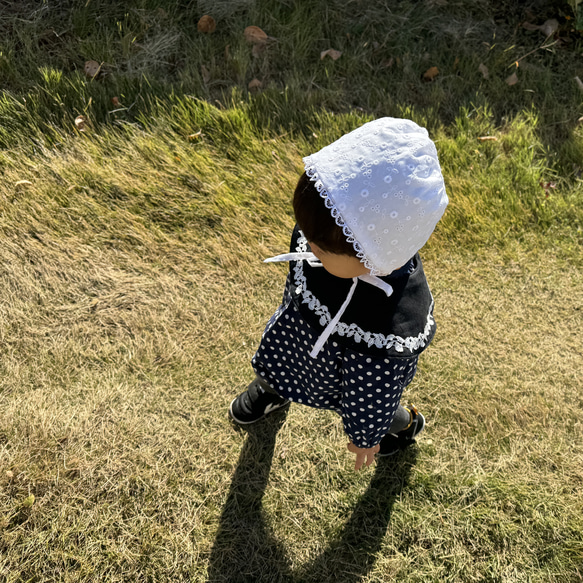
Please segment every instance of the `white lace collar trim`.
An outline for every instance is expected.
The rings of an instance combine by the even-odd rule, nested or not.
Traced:
[[[334,331],[352,298],[359,280],[363,281],[384,291],[388,297],[394,292],[392,286],[375,275],[369,274],[365,274],[360,276],[352,278],[353,283],[349,291],[345,300],[334,317],[329,322],[319,337],[310,354],[312,358],[316,357],[327,340]],[[264,262],[302,261],[306,259],[311,267],[324,267],[314,254],[306,251],[291,253],[280,255],[266,259]]]
[[[409,351],[413,352],[425,347],[435,323],[432,314],[434,302],[432,298],[428,313],[424,330],[417,335],[404,338],[393,334],[385,335],[364,330],[354,323],[347,324],[339,321],[351,298],[357,283],[358,279],[356,278],[340,311],[333,319],[327,306],[321,303],[307,287],[303,266],[303,261],[296,261],[292,271],[295,285],[295,293],[302,296],[302,303],[307,304],[308,308],[320,317],[319,324],[326,327],[325,332],[329,331],[321,343],[324,332],[318,340],[310,355],[315,356],[331,334],[336,333],[340,336],[351,338],[357,343],[363,342],[369,347],[374,346],[378,348],[393,349],[399,352]],[[304,254],[312,266],[314,255],[307,251],[308,242],[301,232],[296,249],[297,254]],[[296,253],[290,255],[296,257]]]

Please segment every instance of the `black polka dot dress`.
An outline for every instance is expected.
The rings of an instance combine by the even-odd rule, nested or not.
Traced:
[[[341,415],[346,433],[357,447],[367,448],[375,446],[388,431],[405,387],[414,379],[419,356],[432,340],[436,329],[433,314],[433,298],[426,280],[420,256],[416,254],[406,265],[381,279],[393,289],[390,295],[365,282],[359,282],[344,312],[320,351],[313,350],[323,332],[342,307],[354,280],[332,276],[322,267],[311,265],[308,260],[290,259],[290,269],[285,286],[282,303],[267,325],[252,363],[256,373],[266,381],[283,397],[295,402],[314,407],[334,410]],[[310,251],[308,241],[296,225],[292,234],[289,252],[299,254]]]
[[[404,357],[384,357],[365,354],[349,349],[330,338],[316,357],[312,358],[309,354],[319,334],[308,325],[286,293],[282,304],[267,324],[259,347],[251,362],[255,372],[266,381],[283,397],[291,401],[318,408],[334,410],[341,415],[345,431],[356,447],[367,448],[375,446],[387,432],[400,401],[403,390],[412,380],[416,371],[418,356]]]

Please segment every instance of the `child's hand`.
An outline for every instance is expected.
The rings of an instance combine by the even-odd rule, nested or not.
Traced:
[[[380,447],[378,444],[371,448],[360,448],[356,446],[351,442],[347,446],[349,451],[356,454],[355,470],[359,470],[362,466],[364,461],[368,467],[374,460],[374,455],[379,451]]]

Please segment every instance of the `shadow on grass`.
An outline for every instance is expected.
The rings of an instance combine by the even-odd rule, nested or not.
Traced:
[[[372,569],[390,521],[394,502],[408,485],[411,470],[416,462],[416,448],[412,448],[392,457],[378,460],[373,477],[367,490],[358,502],[338,539],[330,541],[326,550],[294,574],[293,581],[304,583],[314,582],[323,583],[355,583],[363,580]]]
[[[274,413],[260,423],[246,427],[247,438],[241,452],[227,499],[220,520],[219,529],[210,556],[208,572],[208,583],[275,583],[289,580],[290,570],[289,563],[283,548],[275,539],[263,517],[262,500],[269,477],[277,433],[287,416],[287,410]]]
[[[410,471],[416,462],[416,452],[413,448],[394,457],[377,461],[375,472],[368,489],[356,505],[339,538],[330,542],[327,549],[307,564],[293,571],[284,548],[274,537],[263,516],[262,501],[269,476],[277,432],[285,420],[286,413],[279,412],[259,425],[246,428],[248,436],[241,452],[228,497],[221,515],[219,529],[210,555],[207,583],[293,583],[317,582],[354,583],[362,580],[372,569],[389,523],[394,503],[408,483]]]

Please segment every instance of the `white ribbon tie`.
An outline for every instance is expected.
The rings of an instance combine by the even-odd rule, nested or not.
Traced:
[[[309,354],[312,358],[316,358],[318,354],[334,330],[351,300],[359,280],[374,286],[384,291],[388,298],[393,292],[393,287],[378,277],[370,274],[366,274],[352,278],[353,282],[345,300],[334,317],[322,332]],[[284,262],[300,260],[306,260],[311,267],[324,267],[318,258],[312,252],[299,252],[297,253],[289,253],[275,256],[264,260],[265,263],[276,262]]]

